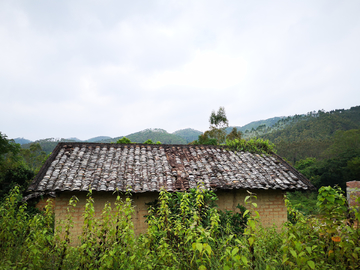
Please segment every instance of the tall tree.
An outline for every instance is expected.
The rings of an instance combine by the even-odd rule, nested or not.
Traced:
[[[226,129],[228,126],[228,120],[226,116],[225,109],[224,107],[220,107],[218,111],[216,112],[213,110],[210,116],[209,120],[210,124],[209,137],[212,138],[216,139],[219,144],[221,144],[225,143],[226,137]]]

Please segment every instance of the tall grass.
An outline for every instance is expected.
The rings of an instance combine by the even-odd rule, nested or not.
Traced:
[[[19,189],[15,187],[0,207],[0,269],[7,269],[359,269],[360,244],[359,212],[347,208],[346,201],[340,190],[326,187],[319,190],[318,207],[322,216],[306,216],[295,210],[287,200],[288,210],[294,218],[293,223],[287,222],[283,228],[262,228],[260,221],[260,217],[256,210],[256,194],[249,194],[245,203],[255,208],[247,220],[245,229],[240,234],[228,223],[226,231],[217,207],[208,207],[207,198],[214,196],[210,192],[199,189],[189,193],[183,193],[179,196],[164,191],[160,193],[158,206],[149,209],[147,233],[135,237],[131,216],[134,210],[130,196],[122,200],[119,196],[114,205],[106,204],[101,219],[96,219],[94,213],[94,200],[89,192],[84,213],[84,221],[79,245],[73,247],[71,240],[70,229],[73,225],[72,212],[77,202],[76,198],[70,199],[67,219],[62,221],[58,228],[54,228],[54,216],[50,202],[43,213],[30,216],[26,211],[27,205],[20,202]],[[178,206],[176,214],[174,209],[175,199]],[[249,215],[248,210],[241,215]]]

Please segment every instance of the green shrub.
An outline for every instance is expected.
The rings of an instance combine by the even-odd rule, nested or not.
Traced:
[[[262,228],[260,221],[260,216],[257,210],[256,195],[251,193],[245,200],[246,207],[252,209],[252,215],[243,207],[239,213],[232,213],[228,211],[219,212],[214,206],[216,199],[214,192],[198,189],[183,193],[170,193],[162,190],[157,203],[152,205],[147,219],[149,225],[147,233],[136,237],[131,219],[134,209],[131,203],[131,197],[127,196],[123,200],[118,195],[114,205],[106,204],[103,210],[101,219],[95,218],[93,200],[90,192],[85,206],[83,227],[79,246],[73,246],[70,230],[73,224],[72,215],[78,200],[74,197],[69,202],[67,219],[58,222],[59,226],[54,230],[54,218],[50,201],[42,214],[29,215],[26,211],[27,205],[21,202],[20,190],[16,186],[0,205],[0,269],[170,269],[360,269],[360,241],[360,213],[354,208],[348,209],[344,195],[339,188],[324,187],[320,189],[317,202],[319,209],[319,216],[306,215],[294,209],[289,200],[285,201],[295,223],[287,222],[283,228]]]

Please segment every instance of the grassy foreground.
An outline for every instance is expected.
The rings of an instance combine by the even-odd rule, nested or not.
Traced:
[[[7,269],[360,269],[360,241],[360,214],[353,209],[348,209],[346,200],[340,190],[329,187],[322,187],[319,191],[317,206],[321,215],[313,216],[306,216],[295,210],[287,200],[289,213],[292,222],[285,224],[283,228],[262,228],[259,222],[259,215],[256,209],[256,196],[250,193],[245,202],[247,208],[255,209],[251,214],[245,209],[241,214],[225,213],[219,211],[209,203],[216,199],[215,195],[208,191],[197,190],[179,195],[162,191],[157,205],[150,207],[148,219],[148,233],[135,237],[131,216],[134,210],[129,197],[122,201],[119,196],[114,206],[106,204],[100,221],[94,218],[93,200],[90,193],[86,205],[83,228],[79,246],[72,246],[69,230],[73,223],[71,217],[72,210],[78,200],[74,198],[69,202],[68,219],[63,221],[60,227],[54,228],[54,217],[50,203],[42,214],[28,215],[27,205],[20,202],[19,189],[15,188],[0,206],[0,269]]]

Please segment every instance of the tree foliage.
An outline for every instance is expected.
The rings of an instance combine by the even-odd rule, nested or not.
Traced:
[[[115,142],[118,144],[131,144],[132,143],[131,140],[126,137],[123,137],[119,139]]]
[[[216,112],[213,110],[210,116],[209,120],[210,126],[208,131],[204,132],[204,134],[199,135],[198,140],[196,140],[189,144],[199,145],[203,144],[212,145],[224,144],[226,140],[226,129],[228,126],[228,119],[227,119],[224,107],[220,107],[218,111]]]
[[[360,129],[355,130],[341,131],[336,132],[333,140],[331,140],[329,145],[322,153],[319,158],[314,158],[310,157],[299,160],[295,163],[295,167],[311,181],[315,186],[319,188],[326,185],[334,186],[339,185],[344,191],[346,188],[346,182],[351,181],[355,179],[359,179],[360,176],[358,168],[360,157]]]
[[[227,142],[228,141],[235,140],[235,139],[240,140],[242,137],[242,132],[237,130],[237,129],[235,126],[231,131],[226,137]]]
[[[9,140],[5,134],[2,134],[0,131],[0,166],[2,166],[4,162],[8,159],[16,160],[20,151],[20,145],[15,143],[13,140]]]
[[[40,169],[42,165],[50,155],[50,153],[47,155],[45,151],[43,151],[39,143],[34,143],[32,144],[31,144],[29,149],[21,149],[21,154],[25,162],[29,168],[31,170],[36,174]]]
[[[0,132],[0,201],[4,198],[11,189],[18,185],[21,192],[25,191],[29,183],[40,169],[43,164],[48,157],[39,144],[31,144],[29,149],[21,149],[20,145],[13,142],[13,140],[8,140],[7,137]]]
[[[209,130],[209,137],[212,138],[216,139],[219,144],[221,144],[225,143],[226,135],[226,129],[228,126],[228,120],[226,116],[225,109],[224,107],[220,107],[217,112],[213,110],[210,116],[209,121],[210,125]]]
[[[198,140],[196,140],[188,144],[197,145],[218,145],[218,142],[216,138],[212,138],[210,134],[210,131],[207,131],[202,134],[198,136]]]

